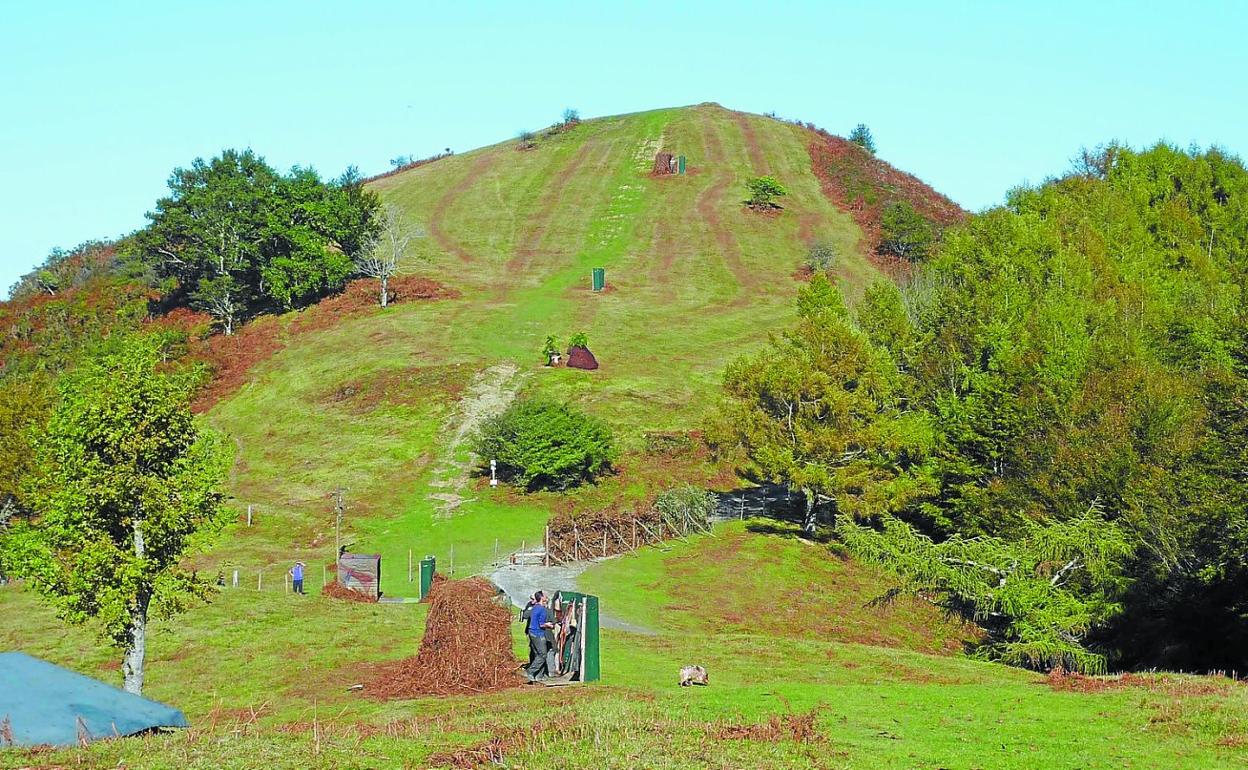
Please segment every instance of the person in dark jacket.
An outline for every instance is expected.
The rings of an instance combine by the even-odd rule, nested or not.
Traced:
[[[534,596],[535,603],[532,608],[527,629],[533,659],[527,670],[527,675],[530,682],[535,682],[552,674],[546,670],[549,645],[546,634],[546,629],[553,628],[554,623],[550,621],[547,606],[546,597],[542,591],[538,591]]]
[[[526,630],[526,637],[528,625],[535,602],[535,595],[531,595],[520,614],[520,622],[523,623]],[[529,652],[529,659],[525,669],[532,665],[535,655],[535,651],[530,639]]]

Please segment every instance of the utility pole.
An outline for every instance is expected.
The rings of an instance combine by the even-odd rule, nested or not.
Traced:
[[[343,502],[343,489],[340,487],[334,491],[335,503],[335,564],[341,552],[341,527],[345,510]]]

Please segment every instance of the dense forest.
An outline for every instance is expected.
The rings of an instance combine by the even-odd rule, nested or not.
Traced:
[[[760,353],[743,357],[727,370],[724,414],[712,435],[721,452],[740,452],[748,473],[805,490],[811,533],[824,524],[851,553],[894,569],[915,593],[975,619],[987,631],[977,653],[1019,665],[1100,671],[1112,667],[1244,670],[1248,665],[1248,488],[1243,455],[1248,436],[1248,327],[1244,312],[1245,258],[1248,254],[1248,173],[1237,159],[1217,150],[1188,152],[1161,144],[1143,153],[1115,145],[1085,152],[1067,177],[1010,192],[1007,203],[944,232],[940,248],[901,285],[876,284],[852,314],[831,281],[818,276],[799,294],[799,321]]]

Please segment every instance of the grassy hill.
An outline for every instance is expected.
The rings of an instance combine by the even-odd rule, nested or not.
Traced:
[[[332,562],[335,538],[332,489],[345,489],[344,540],[384,556],[383,590],[408,595],[407,558],[432,554],[457,577],[482,571],[495,558],[539,539],[551,511],[589,509],[635,499],[682,479],[728,488],[737,482],[695,449],[671,451],[655,439],[698,430],[715,405],[723,365],[791,319],[796,271],[811,239],[833,242],[843,254],[835,272],[851,299],[882,275],[858,249],[863,233],[853,215],[835,206],[811,159],[812,131],[786,122],[703,105],[592,120],[541,136],[532,150],[506,142],[377,179],[373,187],[425,234],[413,244],[411,271],[440,280],[459,295],[326,318],[322,308],[259,321],[246,334],[273,351],[204,416],[236,444],[236,465],[228,487],[241,520],[197,566],[240,576],[242,586],[155,628],[147,693],[186,709],[193,731],[46,755],[0,752],[0,767],[76,763],[154,767],[470,767],[486,745],[501,747],[510,766],[617,767],[1234,767],[1248,759],[1248,689],[1227,679],[1168,676],[1062,682],[962,656],[970,630],[920,600],[869,605],[892,584],[885,575],[798,539],[775,521],[731,522],[705,535],[595,564],[580,579],[615,616],[654,633],[604,632],[604,682],[592,687],[518,690],[480,697],[377,703],[346,690],[373,663],[412,654],[419,644],[426,607],[361,605],[285,595],[282,574],[296,557],[309,562],[312,594],[319,593],[319,565]],[[493,489],[472,474],[465,440],[477,420],[518,393],[543,393],[574,401],[613,425],[625,450],[618,474],[589,489],[562,494]],[[0,648],[22,649],[104,678],[117,677],[116,657],[82,628],[66,629],[29,592],[0,587]],[[594,373],[541,367],[541,342],[584,330],[602,367]],[[762,216],[743,207],[745,179],[767,172],[790,190],[779,217]],[[656,179],[648,173],[658,149],[688,156],[690,173]],[[706,689],[679,689],[675,671],[691,661],[708,666],[713,683]],[[590,268],[606,267],[608,292],[589,292]]]
[[[724,364],[791,318],[796,273],[811,238],[834,242],[844,256],[837,271],[851,295],[881,276],[856,247],[861,232],[850,217],[829,202],[811,168],[808,131],[792,124],[705,105],[582,122],[569,130],[539,137],[536,149],[521,151],[513,141],[437,161],[374,183],[385,201],[402,207],[412,226],[426,234],[414,243],[412,269],[437,277],[462,293],[458,299],[396,306],[297,337],[256,372],[251,383],[208,413],[211,422],[234,437],[239,447],[238,503],[255,505],[260,526],[238,532],[231,556],[248,570],[280,563],[325,543],[331,489],[347,488],[349,529],[361,548],[378,551],[401,570],[390,571],[385,588],[402,592],[409,546],[449,564],[453,544],[457,570],[475,570],[495,555],[538,540],[552,500],[487,493],[469,483],[451,520],[440,498],[462,482],[465,448],[454,437],[465,416],[456,409],[473,383],[570,399],[614,425],[627,452],[621,476],[595,493],[602,500],[638,492],[651,464],[645,454],[647,432],[696,430],[714,405]],[[594,373],[541,367],[540,348],[549,333],[562,339],[584,330],[602,367]],[[761,172],[775,174],[791,191],[778,218],[762,216],[743,207],[746,179]],[[691,168],[685,177],[652,178],[649,173],[658,149],[686,154]],[[597,295],[589,291],[590,267],[606,267],[608,291]]]

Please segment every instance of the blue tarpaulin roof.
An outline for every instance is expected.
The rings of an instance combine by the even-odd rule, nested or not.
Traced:
[[[189,727],[189,723],[180,711],[23,653],[0,653],[0,724],[7,718],[13,744],[19,746],[50,745],[77,745],[81,736],[89,740],[134,734],[158,727]]]

